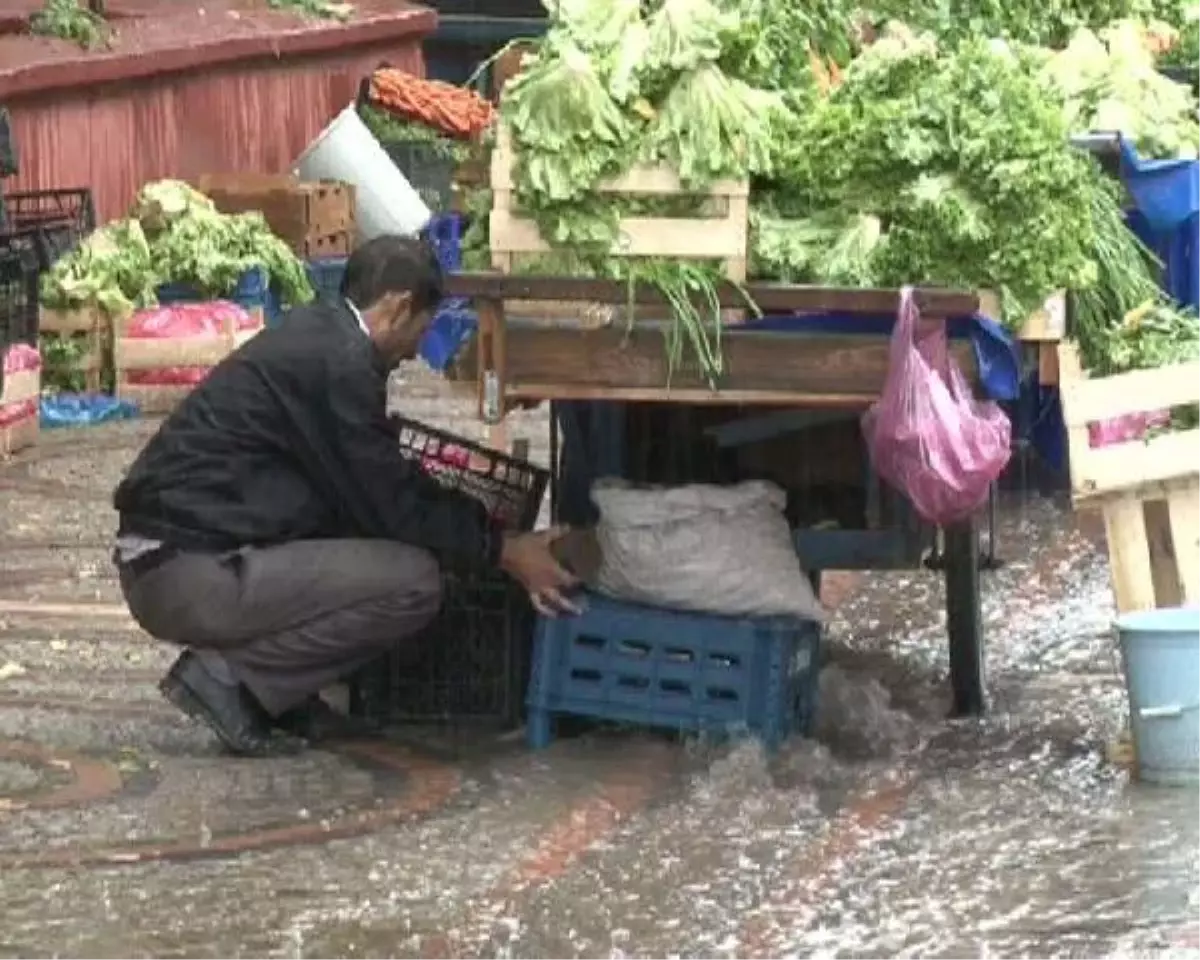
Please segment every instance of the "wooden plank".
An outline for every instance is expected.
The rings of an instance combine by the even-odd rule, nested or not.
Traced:
[[[1200,483],[1194,483],[1173,488],[1169,493],[1167,501],[1172,542],[1181,594],[1181,603],[1189,605],[1200,603]]]
[[[39,332],[63,335],[82,333],[92,333],[103,334],[111,328],[111,322],[109,316],[97,307],[81,307],[76,309],[58,310],[41,308],[39,312]]]
[[[629,295],[628,285],[619,281],[574,277],[520,276],[478,272],[450,274],[446,279],[446,296],[478,299],[517,300],[555,300],[625,304]],[[786,284],[750,283],[745,288],[756,304],[766,313],[823,313],[895,316],[899,304],[899,289],[832,288]],[[930,317],[953,317],[970,315],[976,311],[979,301],[976,293],[932,288],[920,288],[915,291],[916,302],[923,315]],[[648,285],[640,285],[633,290],[634,303],[641,305],[665,306],[666,302],[660,291]],[[736,308],[745,306],[743,294],[731,283],[719,288],[721,306]]]
[[[3,379],[3,385],[0,389],[0,408],[10,404],[28,400],[38,398],[41,390],[41,375],[39,370],[22,370],[14,373],[4,374]]]
[[[1057,348],[1058,344],[1050,343],[1037,343],[1038,363],[1038,375],[1040,386],[1057,386],[1060,382],[1061,377],[1060,366],[1060,354]]]
[[[1200,469],[1197,454],[1200,449],[1200,430],[1177,431],[1158,435],[1148,440],[1138,440],[1096,448],[1088,446],[1086,426],[1068,426],[1069,436],[1077,442],[1071,449],[1072,496],[1075,504],[1083,504],[1097,497],[1123,491],[1135,491],[1148,485],[1166,482],[1196,474]]]
[[[530,385],[560,386],[575,398],[593,391],[599,397],[615,396],[619,389],[628,400],[631,391],[652,391],[646,398],[712,396],[711,388],[688,352],[668,382],[668,367],[662,325],[640,329],[631,338],[614,328],[587,331],[571,328],[536,326],[511,320],[507,325],[507,396],[530,396]],[[777,395],[795,399],[798,394],[824,395],[853,405],[865,399],[868,403],[878,397],[888,366],[888,338],[884,336],[837,336],[730,329],[721,337],[726,371],[719,385],[729,395]],[[955,342],[951,351],[972,384],[978,380],[971,344]],[[463,369],[471,369],[470,345],[464,356]]]
[[[778,390],[681,389],[662,387],[651,388],[583,387],[561,383],[509,384],[506,395],[509,400],[534,401],[590,401],[672,403],[705,406],[744,405],[758,406],[802,405],[810,409],[863,411],[878,399],[878,393],[854,393],[822,394],[800,389]]]
[[[609,253],[614,256],[659,256],[696,259],[740,259],[746,255],[746,222],[725,218],[628,218],[621,221],[620,234]],[[489,236],[493,252],[516,255],[550,252],[554,248],[543,239],[535,221],[516,216],[505,209],[492,209],[489,222]]]
[[[1179,605],[1182,601],[1182,594],[1173,542],[1167,501],[1163,499],[1143,500],[1143,507],[1150,564],[1153,593],[1158,607]]]
[[[239,346],[255,335],[258,331],[240,331],[236,336],[156,338],[117,338],[114,344],[114,366],[118,374],[136,370],[141,371],[177,367],[211,367],[221,362]]]
[[[1151,413],[1182,405],[1200,403],[1200,360],[1147,370],[1140,370],[1097,379],[1073,379],[1062,385],[1062,400],[1064,419],[1068,426],[1092,423],[1137,413]]]
[[[1103,509],[1110,561],[1110,571],[1118,613],[1122,613],[1155,608],[1156,604],[1143,506],[1139,499],[1127,495],[1106,504]]]

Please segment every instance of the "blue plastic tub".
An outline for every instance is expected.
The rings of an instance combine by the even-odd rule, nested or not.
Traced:
[[[1142,611],[1121,616],[1116,623],[1125,674],[1138,778],[1150,783],[1175,785],[1200,783],[1200,608],[1190,607]]]
[[[585,610],[577,617],[539,618],[529,692],[527,736],[531,749],[543,748],[552,740],[554,716],[565,714],[692,732],[749,733],[760,738],[768,751],[777,747],[791,734],[810,732],[816,702],[820,625],[793,617],[728,617],[671,610],[628,603],[590,593],[579,598]]]
[[[261,309],[265,323],[268,327],[276,325],[282,312],[282,304],[276,292],[272,290],[267,272],[259,267],[248,271],[242,276],[234,290],[223,298],[232,301],[247,310]],[[202,294],[194,288],[184,283],[172,283],[157,287],[156,294],[161,304],[211,301],[213,297]]]
[[[1193,159],[1159,160],[1142,160],[1128,141],[1121,140],[1121,178],[1136,206],[1154,231],[1173,230],[1200,212],[1200,161]]]

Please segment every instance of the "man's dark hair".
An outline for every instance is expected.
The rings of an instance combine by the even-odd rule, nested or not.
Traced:
[[[361,309],[368,309],[388,293],[410,293],[412,300],[412,310],[416,313],[435,308],[443,296],[443,274],[433,248],[426,240],[390,235],[385,235],[371,240],[356,249],[348,260],[341,285],[341,294]]]

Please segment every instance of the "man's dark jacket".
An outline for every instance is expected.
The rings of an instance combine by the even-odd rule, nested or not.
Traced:
[[[114,503],[121,516],[121,530],[186,550],[220,550],[306,539],[339,537],[388,538],[473,562],[497,562],[502,536],[479,503],[440,486],[400,452],[396,430],[385,414],[388,367],[347,306],[324,303],[292,310],[278,327],[262,331],[218,365],[161,426],[115,491]]]

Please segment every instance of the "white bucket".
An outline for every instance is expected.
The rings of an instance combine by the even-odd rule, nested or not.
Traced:
[[[358,242],[365,242],[382,235],[391,234],[411,236],[422,230],[430,220],[432,213],[359,117],[353,103],[335,118],[295,162],[296,175],[305,181],[338,180],[354,184],[356,188]]]

